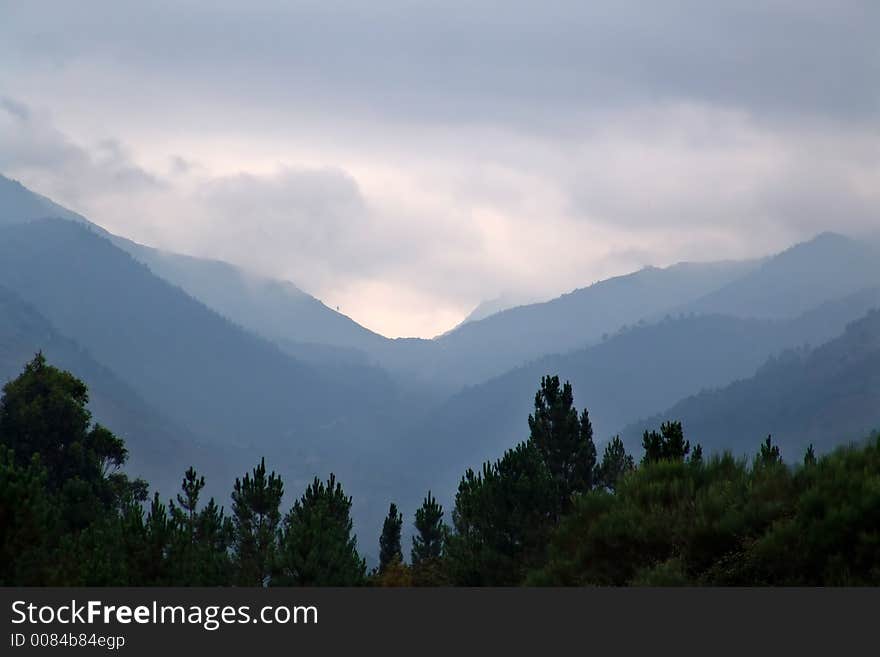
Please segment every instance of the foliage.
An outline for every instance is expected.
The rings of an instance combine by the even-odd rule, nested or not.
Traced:
[[[557,515],[567,511],[574,493],[587,491],[592,488],[596,457],[592,426],[586,408],[579,419],[577,410],[573,404],[573,393],[571,384],[567,382],[560,388],[559,376],[543,376],[541,382],[541,389],[536,393],[534,414],[529,416],[530,440],[540,454],[551,476],[557,490],[558,506]]]
[[[627,474],[635,469],[634,458],[626,452],[624,445],[619,436],[615,436],[606,446],[603,455],[602,461],[597,467],[595,479],[597,488],[604,489],[614,492],[621,479]]]
[[[41,584],[49,580],[52,546],[51,541],[59,521],[57,508],[53,504],[47,489],[47,474],[37,454],[33,455],[29,463],[23,467],[16,463],[12,450],[0,445],[0,586]]]
[[[367,564],[357,554],[357,542],[352,532],[352,521],[350,517],[351,499],[345,495],[340,484],[332,473],[325,484],[316,477],[300,499],[296,501],[284,520],[281,554],[281,583],[303,586],[353,586],[363,583]]]
[[[480,474],[468,469],[459,486],[453,516],[455,532],[449,539],[448,558],[452,578],[455,583],[465,585],[514,585],[520,583],[529,569],[542,562],[548,535],[557,511],[558,496],[554,482],[537,448],[529,441],[507,452],[503,458],[493,464],[485,463]]]
[[[416,514],[410,566],[404,563],[401,546],[402,514],[392,503],[380,537],[380,565],[368,579],[352,528],[351,500],[333,474],[325,483],[316,477],[282,519],[283,482],[263,461],[233,484],[231,517],[212,499],[203,504],[204,478],[191,466],[182,477],[180,492],[165,504],[157,491],[148,499],[146,484],[123,474],[127,453],[123,440],[91,419],[86,385],[71,374],[53,367],[38,353],[17,379],[6,384],[0,401],[0,585],[119,586],[194,585],[438,586],[443,585],[880,585],[880,436],[821,455],[810,444],[800,465],[789,466],[769,435],[750,461],[724,453],[704,456],[702,447],[686,440],[682,423],[671,421],[643,435],[644,454],[638,466],[618,436],[609,441],[598,463],[589,415],[574,408],[571,384],[560,385],[557,377],[543,377],[529,421],[530,437],[499,458],[461,477],[449,529],[444,522],[444,508],[429,490]]]
[[[259,465],[241,479],[236,479],[232,495],[233,527],[233,558],[238,584],[250,586],[263,586],[269,583],[277,559],[279,526],[281,521],[280,506],[283,490],[283,481],[274,471],[267,475],[264,458]]]
[[[392,564],[403,562],[403,556],[401,542],[401,532],[403,521],[403,516],[398,510],[397,505],[391,502],[388,514],[384,522],[381,536],[379,541],[380,545],[379,570],[380,574],[384,573]]]
[[[532,573],[529,580],[533,584],[579,585],[678,584],[749,585],[877,585],[880,581],[880,444],[877,438],[864,446],[843,447],[805,467],[793,469],[783,464],[772,441],[764,441],[751,466],[726,454],[701,462],[665,460],[644,464],[623,481],[614,496],[598,491],[581,498],[553,536],[548,564]]]
[[[665,460],[684,460],[690,452],[690,442],[685,439],[681,422],[666,422],[661,425],[660,432],[652,431],[644,431],[642,445],[645,453],[642,462],[644,464]],[[702,455],[702,449],[699,454]]]
[[[413,537],[412,542],[411,559],[414,585],[436,585],[445,583],[442,562],[444,557],[448,532],[448,528],[443,522],[444,511],[442,507],[433,496],[429,490],[420,508],[416,511],[414,525],[417,533]]]

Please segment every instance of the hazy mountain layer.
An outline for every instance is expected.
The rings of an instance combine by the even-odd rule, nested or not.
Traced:
[[[695,299],[735,279],[756,266],[753,262],[682,264],[663,269],[649,268],[627,275],[606,280],[546,302],[512,308],[478,321],[469,322],[435,340],[438,347],[422,367],[422,377],[450,380],[461,385],[473,385],[547,353],[571,350],[599,341],[604,334]]]
[[[795,316],[826,301],[840,298],[869,286],[880,284],[880,250],[872,244],[858,241],[832,233],[825,233],[809,241],[798,244],[766,260],[754,270],[682,308],[683,312],[716,313],[745,317],[781,318]]]
[[[90,222],[85,218],[29,190],[17,182],[0,176],[0,225],[19,223],[36,219],[63,218],[86,224],[146,265],[158,276],[175,285],[234,322],[264,336],[294,345],[294,350],[308,355],[312,352],[299,343],[313,343],[350,348],[336,353],[335,359],[346,355],[357,360],[365,358],[351,349],[367,350],[389,340],[366,329],[347,317],[329,308],[291,283],[252,274],[225,262],[191,257],[148,247],[110,233]]]
[[[577,406],[589,408],[597,442],[605,442],[613,432],[637,418],[649,416],[694,392],[723,385],[740,378],[751,376],[770,355],[801,345],[822,343],[842,333],[847,323],[880,305],[880,288],[873,288],[819,307],[793,320],[758,320],[718,316],[685,316],[624,330],[591,347],[558,355],[547,356],[479,385],[467,388],[436,409],[428,420],[401,439],[401,446],[394,452],[432,464],[436,472],[434,487],[449,493],[466,467],[477,467],[482,461],[498,457],[506,449],[528,437],[527,417],[533,408],[534,396],[543,375],[556,374],[572,382]]]
[[[692,442],[697,440],[709,451],[727,449],[738,455],[752,454],[756,442],[771,433],[775,442],[781,446],[783,457],[791,461],[798,461],[811,442],[820,453],[843,443],[860,440],[871,431],[880,429],[880,311],[873,311],[865,317],[851,324],[842,336],[811,350],[790,351],[770,360],[753,376],[717,390],[707,391],[683,400],[653,418],[633,424],[622,432],[627,443],[634,447],[640,442],[643,429],[657,425],[662,419],[675,418],[683,422],[686,434]]]
[[[220,482],[237,473],[228,466],[241,462],[243,454],[235,449],[220,450],[216,447],[206,447],[191,433],[164,417],[160,411],[147,403],[125,382],[96,360],[77,343],[59,334],[51,324],[33,308],[7,289],[0,287],[0,385],[17,376],[38,350],[42,351],[51,364],[75,373],[88,384],[90,396],[89,405],[95,420],[107,426],[124,439],[129,450],[129,462],[125,469],[133,475],[144,477],[165,496],[170,496],[179,486],[183,469],[193,462],[214,475],[209,484],[211,494],[226,496],[226,482],[221,487]]]

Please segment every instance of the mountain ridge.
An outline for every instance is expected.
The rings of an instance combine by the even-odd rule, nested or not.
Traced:
[[[838,445],[857,440],[880,428],[880,325],[880,310],[874,309],[860,319],[849,323],[842,335],[813,349],[789,350],[766,361],[753,375],[720,387],[687,397],[653,417],[635,422],[622,430],[621,435],[627,444],[634,447],[645,429],[673,417],[682,422],[687,436],[692,442],[700,442],[707,451],[729,450],[738,455],[750,452],[755,442],[770,433],[787,458],[797,460],[811,443],[820,454]]]

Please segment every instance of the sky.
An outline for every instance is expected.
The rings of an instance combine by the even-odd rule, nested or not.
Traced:
[[[170,251],[226,260],[262,274],[287,279],[371,329],[389,336],[433,336],[453,327],[481,301],[498,297],[544,299],[646,265],[764,255],[829,229],[855,235],[880,228],[880,3],[841,0],[691,1],[468,2],[404,0],[287,2],[214,0],[53,2],[0,0],[0,171],[116,233]]]

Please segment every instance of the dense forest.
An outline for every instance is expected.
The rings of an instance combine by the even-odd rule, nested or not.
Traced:
[[[372,571],[360,555],[350,516],[352,500],[332,473],[326,480],[316,478],[283,513],[284,481],[262,461],[233,482],[230,509],[202,495],[206,480],[189,466],[174,498],[166,501],[143,480],[130,478],[122,471],[129,455],[123,440],[91,418],[88,387],[73,374],[50,365],[40,353],[4,388],[0,408],[0,585],[482,586],[501,585],[880,585],[880,434],[820,456],[810,447],[792,463],[785,463],[771,436],[757,442],[753,459],[736,459],[728,453],[709,454],[686,438],[681,422],[669,421],[643,434],[641,457],[629,454],[618,437],[598,452],[588,411],[575,408],[572,386],[553,376],[542,377],[528,421],[529,438],[478,470],[465,471],[449,515],[429,490],[412,521],[415,530],[407,560],[402,543],[403,515],[392,502],[378,541],[380,561]]]

